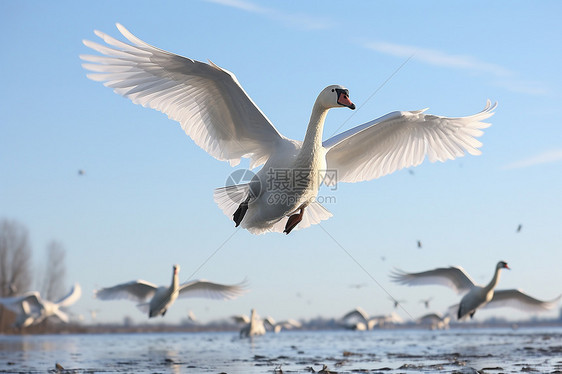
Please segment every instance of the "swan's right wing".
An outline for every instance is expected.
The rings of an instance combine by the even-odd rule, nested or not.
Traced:
[[[562,297],[561,295],[554,299],[547,301],[543,301],[530,296],[520,290],[514,289],[509,289],[507,290],[495,290],[493,298],[485,307],[487,308],[500,307],[511,307],[530,312],[539,312],[553,309],[558,304]]]
[[[495,106],[489,100],[484,110],[471,116],[455,118],[424,114],[425,110],[394,112],[339,134],[323,142],[326,152],[327,169],[336,171],[337,180],[326,181],[328,185],[338,182],[346,182],[351,183],[375,179],[401,169],[419,165],[427,156],[430,162],[451,160],[462,156],[467,152],[474,155],[482,153],[477,149],[483,145],[475,138],[483,134],[482,129],[490,125],[481,121],[492,116]]]
[[[468,274],[460,267],[439,268],[427,271],[416,273],[409,273],[399,270],[394,271],[391,275],[391,279],[395,282],[400,284],[412,286],[415,285],[442,285],[447,286],[453,289],[458,293],[466,292],[472,288],[475,284]]]
[[[234,74],[211,63],[207,64],[177,55],[154,47],[137,38],[121,25],[117,23],[117,28],[130,43],[126,43],[113,38],[99,31],[94,31],[107,45],[84,40],[86,46],[104,55],[80,55],[81,59],[90,62],[83,64],[84,68],[94,72],[87,77],[93,80],[104,82],[105,86],[113,88],[114,92],[130,99],[133,103],[154,109],[167,114],[169,118],[179,122],[186,134],[192,138],[197,145],[219,160],[229,161],[232,166],[237,165],[242,157],[251,157],[251,168],[263,164],[281,142],[288,141],[276,129],[241,87]]]
[[[120,284],[112,287],[99,289],[94,292],[95,296],[96,297],[102,300],[121,299],[127,299],[142,302],[153,296],[157,288],[154,284],[141,280]]]
[[[67,307],[75,303],[81,296],[81,289],[80,284],[76,283],[67,295],[66,295],[58,301],[55,303],[57,304],[61,307]]]
[[[233,285],[225,285],[211,282],[204,280],[194,280],[196,281],[187,282],[181,285],[180,284],[178,297],[198,297],[214,299],[233,299],[241,295],[246,292],[245,282]]]

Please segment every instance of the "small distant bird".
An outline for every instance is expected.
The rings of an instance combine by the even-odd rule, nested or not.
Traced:
[[[353,288],[354,288],[358,289],[363,288],[367,286],[367,284],[363,283],[359,284],[352,284],[348,287]]]
[[[422,248],[422,244],[420,240],[417,241],[417,246],[418,248]]]
[[[401,303],[405,302],[405,300],[398,300],[391,297],[387,298],[392,301],[395,309],[399,307]]]
[[[85,175],[85,171],[83,169],[79,169],[78,171],[78,175],[82,176]]]
[[[453,307],[459,320],[467,316],[473,317],[475,313],[479,308],[486,307],[494,307],[509,306],[528,311],[535,312],[544,311],[554,308],[558,302],[562,297],[562,295],[551,301],[542,301],[534,298],[517,289],[501,290],[494,291],[500,279],[500,271],[503,269],[510,269],[505,261],[499,261],[496,266],[493,278],[487,286],[480,286],[476,284],[463,268],[459,267],[439,268],[427,271],[416,273],[408,273],[398,270],[391,274],[392,280],[398,283],[408,285],[444,285],[454,289],[458,293],[467,292],[458,305]]]
[[[431,297],[429,298],[420,300],[420,302],[424,304],[425,306],[425,308],[429,308],[429,304],[432,299]]]
[[[173,273],[172,282],[169,287],[163,286],[159,287],[143,280],[137,280],[107,288],[103,288],[95,291],[94,296],[102,300],[119,299],[127,299],[138,301],[137,307],[142,311],[149,314],[149,318],[155,317],[160,315],[164,316],[169,308],[175,301],[179,297],[200,297],[216,299],[234,299],[246,291],[242,284],[232,285],[225,285],[211,282],[204,280],[196,280],[179,284],[179,265],[173,265]]]
[[[522,224],[519,224],[516,230],[517,234],[518,233],[520,232],[522,228]]]

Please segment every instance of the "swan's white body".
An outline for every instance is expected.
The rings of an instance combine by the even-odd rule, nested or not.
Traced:
[[[458,293],[467,293],[461,300],[460,304],[453,307],[458,319],[462,319],[468,315],[472,318],[477,309],[484,307],[493,307],[510,306],[523,310],[533,312],[538,312],[552,309],[558,302],[561,299],[562,295],[551,301],[542,301],[534,298],[518,290],[513,289],[509,290],[495,290],[499,281],[501,269],[510,269],[503,260],[497,263],[492,280],[485,286],[477,285],[461,267],[438,268],[433,270],[417,273],[408,273],[401,271],[397,271],[390,276],[397,283],[409,285],[428,285],[433,284],[444,285],[454,289]]]
[[[185,132],[202,148],[215,158],[237,165],[242,157],[250,158],[250,168],[264,165],[252,183],[220,188],[215,191],[214,198],[221,210],[238,224],[255,234],[271,231],[289,233],[293,227],[304,228],[331,217],[331,213],[316,201],[320,184],[333,185],[338,182],[355,182],[371,180],[404,168],[419,165],[427,156],[431,162],[457,158],[467,153],[478,155],[481,144],[476,139],[489,124],[480,122],[491,116],[495,107],[488,103],[482,112],[468,117],[450,118],[423,114],[424,110],[416,111],[394,112],[322,141],[324,123],[329,109],[340,107],[355,108],[345,88],[336,85],[325,88],[315,102],[303,142],[289,139],[281,135],[241,87],[234,74],[211,63],[207,64],[176,55],[149,45],[133,35],[118,23],[118,30],[129,40],[130,44],[119,41],[99,31],[94,32],[108,45],[102,45],[85,40],[84,44],[105,56],[82,55],[84,68],[93,71],[88,77],[104,84],[135,103],[161,111],[180,123]],[[330,178],[324,179],[330,172]]]
[[[0,303],[15,313],[16,315],[15,327],[21,328],[40,323],[44,320],[53,316],[68,324],[70,319],[67,313],[63,312],[60,308],[65,308],[75,303],[81,296],[81,289],[80,285],[76,283],[68,294],[56,302],[52,302],[41,298],[40,293],[35,291],[29,292],[19,296],[0,298]]]
[[[205,280],[197,280],[179,284],[179,265],[174,265],[172,281],[170,286],[157,286],[143,280],[137,280],[107,288],[103,288],[94,292],[95,296],[101,300],[122,299],[127,299],[139,302],[137,306],[140,310],[148,314],[150,318],[165,314],[178,297],[201,297],[215,299],[234,299],[246,291],[241,285],[225,285],[209,282]]]
[[[264,323],[264,320],[260,318],[255,309],[252,309],[250,317],[248,318],[249,322],[240,330],[240,338],[247,337],[251,337],[255,336],[264,335],[266,331]]]

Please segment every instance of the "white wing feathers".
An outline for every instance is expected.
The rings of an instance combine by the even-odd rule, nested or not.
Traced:
[[[245,282],[233,285],[225,285],[211,282],[204,280],[194,280],[196,281],[187,282],[180,285],[178,297],[202,297],[212,299],[232,299],[237,297],[247,291],[245,287]]]
[[[327,150],[327,169],[337,170],[337,182],[355,182],[371,180],[391,173],[400,169],[420,165],[427,155],[430,162],[443,161],[463,156],[467,152],[473,155],[482,153],[477,149],[483,145],[474,138],[483,135],[482,129],[491,126],[481,121],[493,115],[493,110],[497,107],[488,100],[486,107],[479,113],[468,117],[452,118],[424,114],[425,110],[405,112],[393,112],[328,139],[322,144]]]
[[[217,159],[229,161],[232,166],[237,165],[242,157],[251,157],[251,167],[256,167],[264,163],[280,142],[286,141],[244,91],[232,73],[212,63],[208,64],[186,58],[154,47],[144,42],[133,35],[121,25],[117,23],[117,28],[132,44],[122,42],[99,31],[94,31],[108,46],[84,40],[86,46],[104,55],[80,55],[81,59],[90,62],[83,64],[83,68],[95,72],[87,77],[93,80],[105,82],[104,85],[113,88],[116,93],[128,98],[135,103],[161,111],[180,123],[185,132],[193,139],[195,143]]]
[[[538,312],[548,310],[554,308],[562,298],[562,294],[555,299],[548,301],[542,301],[534,298],[517,289],[509,289],[507,290],[496,290],[492,299],[485,307],[487,308],[502,307],[511,307],[530,312]]]
[[[394,271],[391,275],[392,280],[397,283],[411,286],[416,285],[442,285],[447,286],[453,289],[458,293],[469,291],[475,284],[468,274],[460,267],[439,268],[432,270],[416,273],[408,273],[398,270]]]
[[[63,297],[58,301],[55,303],[60,307],[67,307],[73,304],[80,299],[82,293],[80,285],[76,282],[73,287],[69,292],[68,294]]]
[[[127,299],[142,302],[153,296],[157,288],[154,284],[141,280],[137,280],[107,288],[100,289],[94,292],[94,296],[102,300],[121,299]]]

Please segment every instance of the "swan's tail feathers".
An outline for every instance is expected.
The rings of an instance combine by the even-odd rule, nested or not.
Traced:
[[[245,201],[249,195],[250,191],[250,183],[241,184],[222,187],[215,189],[214,194],[214,201],[227,217],[232,218],[235,211],[237,210],[241,203]]]
[[[308,205],[305,209],[302,221],[297,225],[296,230],[303,229],[308,227],[319,223],[330,218],[334,215],[330,212],[323,206],[319,202],[314,201]]]
[[[300,230],[316,224],[333,216],[334,215],[318,202],[311,202],[304,210],[303,218],[302,219],[293,230]],[[247,227],[247,230],[251,233],[257,235],[263,234],[269,232],[276,232],[283,233],[287,223],[287,217],[285,217],[280,220],[268,228],[258,227]]]

